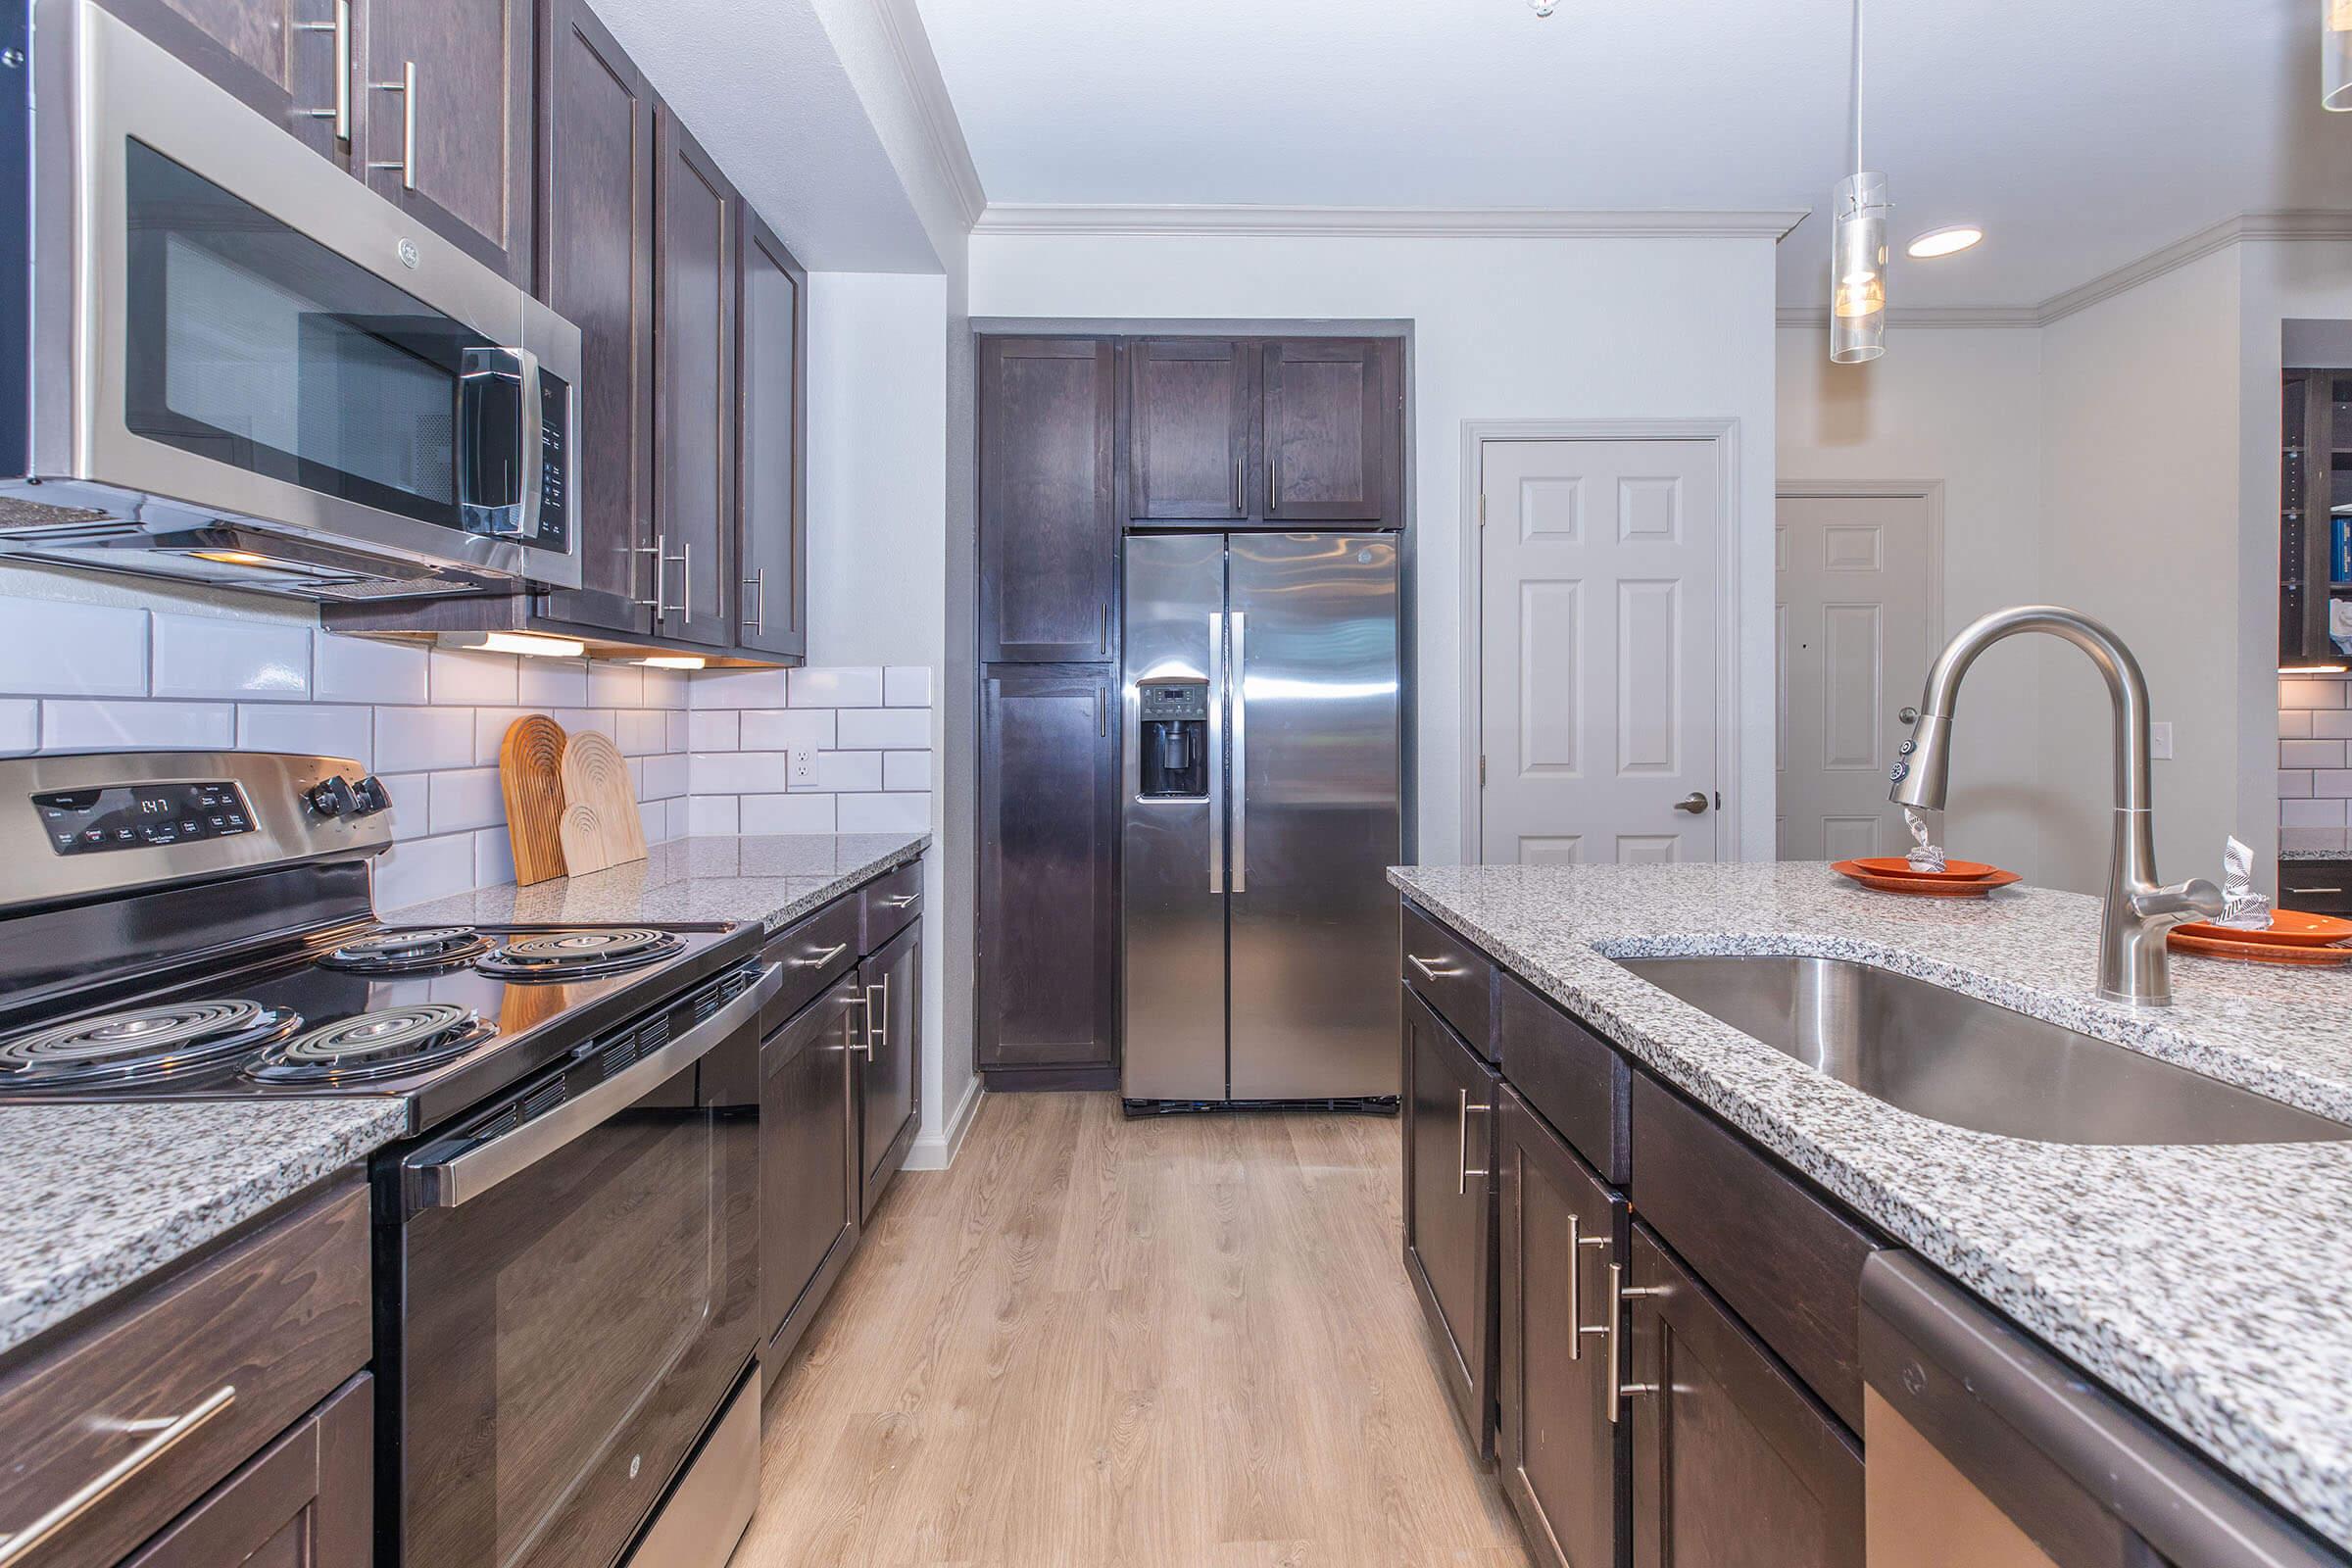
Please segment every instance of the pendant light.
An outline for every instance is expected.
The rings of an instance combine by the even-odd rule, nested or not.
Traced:
[[[2332,112],[2352,112],[2352,0],[2321,0],[2323,24],[2322,48],[2323,108]]]
[[[1833,194],[1832,264],[1833,296],[1830,320],[1830,357],[1834,364],[1856,364],[1875,360],[1884,354],[1887,217],[1886,184],[1884,174],[1864,170],[1862,142],[1862,0],[1853,0],[1850,74],[1852,173],[1839,182]],[[2352,0],[2330,0],[2351,7]]]

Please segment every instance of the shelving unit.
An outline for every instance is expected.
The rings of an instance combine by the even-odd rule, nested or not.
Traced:
[[[2352,507],[2352,369],[2291,368],[2283,373],[2281,407],[2279,660],[2281,665],[2343,662],[2347,657],[2331,644],[2328,631],[2330,598],[2352,599],[2352,583],[2331,581],[2333,508]]]

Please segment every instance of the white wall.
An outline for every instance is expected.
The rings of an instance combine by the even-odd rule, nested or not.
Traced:
[[[1742,465],[1732,509],[1744,533],[1739,583],[1744,669],[1770,669],[1774,429],[1773,246],[1767,239],[1526,239],[1052,236],[980,234],[971,239],[971,314],[977,318],[1407,319],[1413,324],[1418,719],[1419,859],[1436,862],[1459,858],[1463,820],[1460,692],[1468,630],[1459,623],[1463,420],[1509,417],[1731,416],[1739,421]],[[1769,858],[1772,850],[1773,731],[1770,681],[1748,681],[1740,694],[1742,745],[1739,779],[1745,858]]]
[[[2041,598],[2039,561],[2042,509],[2041,333],[2032,329],[1901,330],[1885,358],[1864,366],[1833,366],[1820,327],[1788,327],[1779,331],[1779,485],[1785,491],[1811,481],[1942,481],[1944,514],[1943,623],[1930,632],[1934,647],[1984,612]],[[2042,881],[2040,825],[2048,801],[2037,776],[2039,675],[2031,658],[1990,656],[1971,674],[1955,753],[1946,835],[1956,852],[2021,871],[2030,881]],[[1889,694],[1889,701],[1911,702],[1917,694]]]

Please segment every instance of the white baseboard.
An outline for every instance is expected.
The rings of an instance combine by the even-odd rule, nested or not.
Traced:
[[[984,1081],[975,1073],[960,1101],[938,1133],[920,1132],[909,1148],[904,1165],[907,1170],[946,1170],[952,1165],[968,1133],[984,1092]]]

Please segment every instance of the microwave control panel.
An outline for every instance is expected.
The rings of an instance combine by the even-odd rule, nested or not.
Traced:
[[[566,381],[543,371],[540,378],[541,421],[541,443],[539,479],[540,501],[537,544],[562,553],[569,549],[568,499],[571,444],[569,440],[571,390]]]

